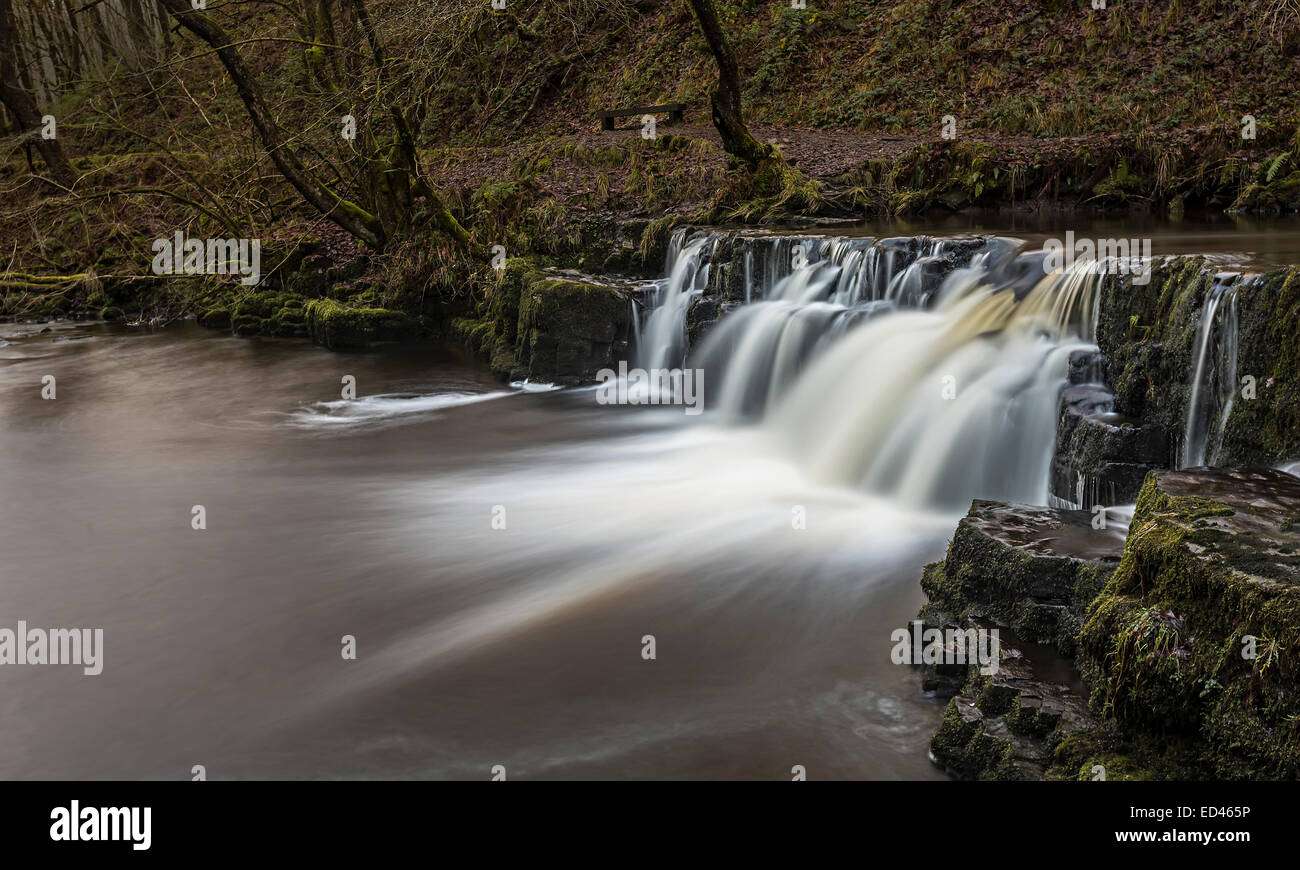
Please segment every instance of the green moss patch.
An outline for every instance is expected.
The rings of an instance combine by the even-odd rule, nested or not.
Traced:
[[[331,299],[319,299],[308,303],[304,310],[304,322],[307,333],[318,343],[330,349],[361,349],[378,344],[405,341],[418,337],[420,330],[419,322],[408,314],[383,308],[352,308]]]
[[[1092,707],[1139,739],[1183,738],[1195,747],[1184,775],[1239,779],[1294,778],[1300,770],[1300,669],[1293,663],[1300,648],[1300,536],[1291,521],[1300,505],[1300,480],[1280,472],[1265,469],[1236,471],[1152,472],[1141,492],[1121,565],[1090,608],[1079,637],[1079,665],[1092,687]]]

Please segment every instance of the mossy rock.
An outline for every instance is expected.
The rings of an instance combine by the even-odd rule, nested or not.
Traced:
[[[519,365],[515,374],[534,380],[573,384],[592,381],[599,370],[613,362],[615,342],[626,329],[629,317],[629,306],[626,298],[614,288],[544,277],[530,283],[520,295],[516,350]]]
[[[1169,466],[1172,449],[1168,433],[1156,425],[1144,425],[1140,419],[1122,417],[1109,410],[1115,399],[1110,392],[1093,383],[1072,385],[1063,393],[1058,417],[1057,436],[1052,467],[1051,492],[1077,507],[1090,509],[1096,505],[1120,505],[1134,502],[1148,471]]]
[[[1129,418],[1138,419],[1167,433],[1182,433],[1192,386],[1189,382],[1195,361],[1195,341],[1205,295],[1213,281],[1213,273],[1202,257],[1178,257],[1161,259],[1153,266],[1148,284],[1136,284],[1132,275],[1106,275],[1102,282],[1096,342],[1109,363],[1108,385],[1115,391],[1115,412]]]
[[[1218,463],[1275,465],[1300,458],[1300,266],[1272,272],[1241,284],[1237,291],[1238,325],[1238,392],[1226,424]]]
[[[1042,779],[1043,759],[1040,748],[1031,741],[1023,740],[1009,730],[1000,718],[986,716],[969,698],[958,696],[951,699],[944,713],[940,727],[931,742],[930,749],[935,759],[953,774],[965,779],[1012,781]]]
[[[330,274],[335,268],[333,261],[327,256],[311,252],[303,257],[288,280],[288,287],[292,292],[307,297],[317,297],[323,295],[330,286]]]
[[[499,321],[488,318],[454,318],[451,323],[451,332],[472,353],[488,362],[490,368],[498,377],[505,378],[516,368],[517,362],[512,343],[504,341],[497,333]]]
[[[230,329],[232,325],[231,313],[228,308],[221,306],[213,306],[197,316],[196,321],[200,326],[213,329]]]
[[[307,334],[302,299],[292,294],[268,290],[237,297],[229,312],[229,323],[233,334],[241,336],[259,335],[285,337],[302,337]],[[208,314],[212,315],[214,328],[218,328],[223,319],[220,306],[204,313],[204,321],[206,326]]]
[[[1244,187],[1232,205],[1231,210],[1236,211],[1258,213],[1276,213],[1300,211],[1300,170],[1281,177],[1275,177],[1271,182],[1265,178]]]
[[[420,326],[418,321],[405,313],[381,308],[352,308],[330,299],[318,299],[307,304],[304,313],[304,328],[315,341],[333,350],[362,349],[377,344],[407,341],[420,336]]]
[[[99,315],[100,319],[109,322],[115,322],[124,319],[124,314],[121,308],[114,306],[109,306],[102,309]]]
[[[516,258],[505,262],[475,318],[459,318],[452,321],[452,330],[473,353],[488,361],[495,375],[504,378],[571,385],[594,381],[597,371],[612,364],[625,348],[630,306],[627,297],[615,287],[550,276],[538,269],[532,261]]]
[[[1071,608],[1085,609],[1091,599],[1075,600],[1076,591],[1095,587],[1097,573],[1108,574],[1118,563],[1123,541],[1115,532],[1093,529],[1090,511],[1070,511],[978,500],[958,525],[943,562],[927,567],[920,582],[929,599],[928,607],[944,611],[954,622],[970,615],[982,615],[1009,626],[1024,640],[1062,646],[1060,624]],[[1091,581],[1080,586],[1085,573]]]
[[[1075,778],[1079,781],[1150,781],[1158,778],[1154,772],[1131,757],[1115,753],[1105,753],[1090,757],[1080,764]]]
[[[1139,497],[1122,562],[1090,608],[1079,636],[1079,664],[1092,689],[1092,708],[1133,735],[1157,743],[1179,738],[1193,748],[1181,771],[1184,776],[1229,779],[1293,779],[1300,775],[1300,669],[1295,663],[1300,641],[1300,479],[1273,469],[1151,472]]]
[[[1108,361],[1107,385],[1114,391],[1115,413],[1166,434],[1169,463],[1176,457],[1186,422],[1196,362],[1197,339],[1207,293],[1214,284],[1216,269],[1202,257],[1159,257],[1148,285],[1134,284],[1132,276],[1109,275],[1103,279],[1096,342]],[[1235,293],[1238,333],[1235,394],[1219,446],[1211,460],[1215,465],[1276,465],[1300,458],[1300,267],[1291,267],[1237,281],[1230,292]],[[1226,409],[1217,406],[1211,410],[1215,418]]]
[[[579,239],[577,250],[559,259],[587,272],[636,274],[653,277],[660,276],[664,260],[663,241],[650,240],[650,252],[643,247],[649,222],[642,220],[624,220],[601,215],[586,215],[570,220]],[[669,218],[668,223],[679,219]]]

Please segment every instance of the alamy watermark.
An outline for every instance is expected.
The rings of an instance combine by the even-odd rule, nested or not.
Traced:
[[[925,629],[921,620],[913,620],[910,628],[898,628],[891,633],[891,640],[895,643],[890,657],[895,664],[925,665],[978,663],[981,675],[995,675],[1000,667],[1000,646],[999,629],[970,628],[966,629],[950,628],[943,630],[936,628]]]
[[[698,415],[703,411],[704,375],[703,369],[654,369],[628,368],[626,361],[621,361],[617,372],[608,368],[598,371],[597,403],[602,404],[669,404],[684,405],[686,415]]]
[[[56,628],[52,629],[28,628],[26,621],[18,620],[16,629],[0,627],[0,666],[14,664],[81,665],[85,675],[99,675],[103,668],[103,629]]]
[[[122,841],[131,843],[134,851],[148,851],[151,846],[151,807],[82,807],[79,801],[73,800],[68,807],[55,807],[51,811],[50,840],[67,842]]]
[[[172,238],[159,238],[152,243],[152,250],[156,253],[151,264],[154,275],[214,275],[239,274],[243,285],[256,285],[260,280],[260,239],[210,239],[186,238],[179,229]]]
[[[1136,285],[1145,285],[1151,281],[1152,259],[1152,239],[1078,239],[1073,231],[1067,231],[1064,241],[1057,239],[1048,239],[1044,244],[1045,258],[1044,269],[1049,274],[1067,271],[1075,271],[1079,268],[1088,269],[1098,274],[1130,274],[1135,276],[1131,282]]]

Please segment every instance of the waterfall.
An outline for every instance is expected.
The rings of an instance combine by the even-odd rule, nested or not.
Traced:
[[[964,509],[973,496],[1031,503],[1046,503],[1059,394],[1066,381],[1070,354],[1087,346],[1057,314],[1054,299],[1066,281],[1051,275],[1021,301],[1008,289],[981,286],[933,311],[903,311],[868,321],[848,334],[813,363],[770,414],[765,425],[790,444],[814,479],[886,495],[896,502],[920,508]]]
[[[828,238],[785,236],[738,236],[678,229],[670,239],[663,278],[654,281],[646,296],[649,312],[638,325],[643,340],[636,360],[644,369],[682,366],[688,349],[687,323],[693,304],[708,292],[733,306],[779,301],[800,305],[827,303],[846,309],[880,303],[923,308],[933,303],[945,276],[955,268],[967,266],[978,250],[985,264],[976,271],[987,272],[993,255],[1004,258],[1020,244],[1013,240],[972,237],[955,239],[913,238]],[[731,269],[736,268],[739,288],[729,288]]]
[[[1080,262],[1064,272],[1045,274],[1042,251],[1021,251],[1021,242],[1000,238],[906,238],[728,237],[706,234],[674,236],[666,272],[644,330],[643,364],[697,366],[709,376],[709,414],[715,422],[759,421],[764,433],[783,444],[812,480],[876,493],[918,509],[962,510],[974,496],[1046,504],[1060,393],[1067,381],[1071,353],[1093,348],[1101,273],[1092,262]],[[691,305],[706,293],[719,296],[722,313],[697,347],[687,348],[686,325]],[[721,268],[709,282],[710,258],[717,255],[744,261],[745,283],[728,294]]]
[[[703,258],[704,249],[712,240],[706,235],[686,245],[686,230],[677,230],[671,238],[665,271],[668,277],[655,282],[650,294],[651,309],[642,332],[643,337],[637,348],[638,364],[647,370],[672,368],[680,365],[686,349],[686,320],[691,301],[702,293],[708,281],[709,265]]]
[[[1238,329],[1237,294],[1240,276],[1235,274],[1221,274],[1216,277],[1205,298],[1195,343],[1195,365],[1191,378],[1191,393],[1188,403],[1179,467],[1186,468],[1215,464],[1223,434],[1236,394]]]

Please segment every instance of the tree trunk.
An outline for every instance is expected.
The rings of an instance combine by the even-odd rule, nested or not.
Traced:
[[[415,135],[404,108],[389,101],[388,108],[394,125],[396,140],[392,153],[385,160],[384,170],[389,194],[397,197],[409,208],[412,193],[424,196],[436,226],[464,249],[472,248],[469,234],[451,212],[442,198],[424,176],[420,168]],[[348,0],[371,50],[373,61],[379,81],[377,87],[382,94],[393,86],[385,81],[387,62],[382,45],[374,28],[363,0]]]
[[[238,91],[257,133],[275,166],[307,202],[352,235],[376,249],[383,249],[386,237],[379,219],[354,203],[343,198],[320,183],[303,164],[297,154],[288,146],[255,81],[229,37],[215,21],[192,7],[190,0],[160,0],[179,24],[196,35],[214,49]]]
[[[0,5],[0,100],[14,118],[19,130],[24,132],[41,130],[43,117],[31,94],[22,84],[28,78],[21,76],[21,62],[17,53],[18,47],[10,3],[5,0]],[[55,181],[64,187],[71,188],[77,180],[77,174],[65,156],[58,139],[47,139],[37,134],[35,144]]]
[[[749,131],[743,119],[739,70],[737,60],[719,20],[712,0],[688,0],[717,64],[719,75],[718,85],[712,95],[712,120],[721,137],[725,151],[742,161],[753,171],[773,153],[771,148],[758,142]]]

